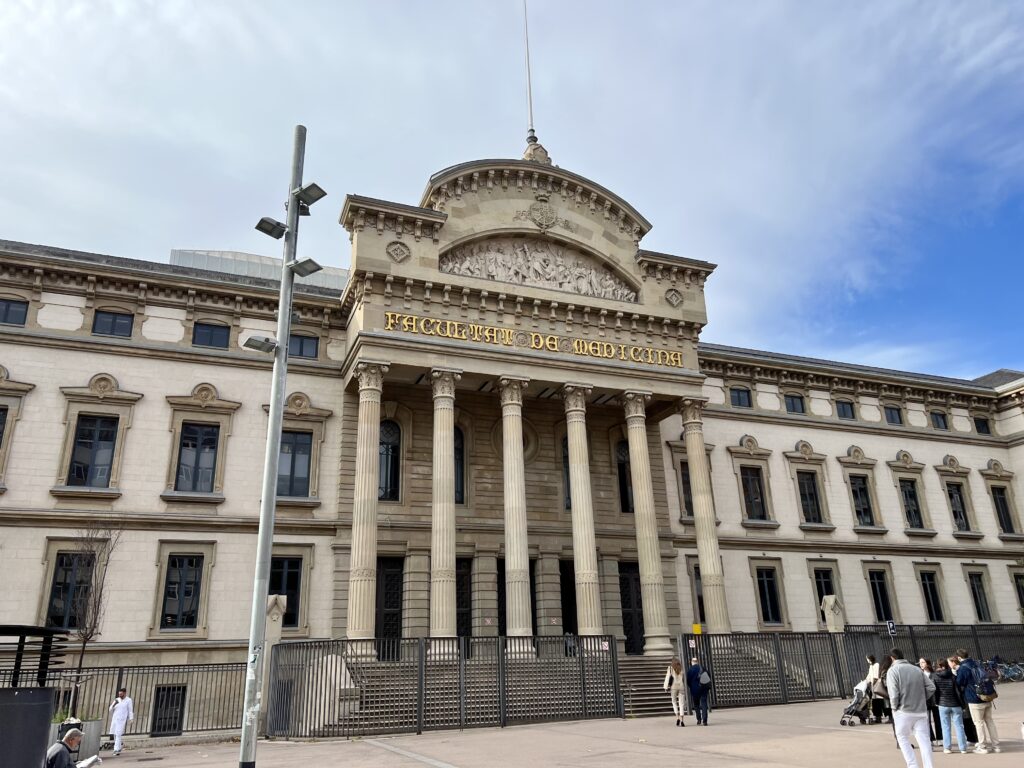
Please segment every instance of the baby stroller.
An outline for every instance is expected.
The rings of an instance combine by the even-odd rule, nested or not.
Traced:
[[[871,698],[869,694],[868,685],[866,680],[860,683],[855,687],[852,701],[844,710],[840,721],[840,725],[849,726],[855,726],[858,724],[855,719],[859,719],[860,724],[865,724],[867,719],[867,713],[870,708]]]

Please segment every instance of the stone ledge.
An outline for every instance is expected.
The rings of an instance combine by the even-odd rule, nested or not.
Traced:
[[[204,493],[177,491],[165,491],[160,494],[160,498],[165,501],[173,503],[208,504],[216,505],[225,502],[225,496],[221,493]]]
[[[759,529],[776,529],[780,527],[780,522],[773,520],[755,520],[745,518],[741,520],[741,524],[744,528]]]
[[[952,534],[954,538],[964,540],[979,540],[985,537],[982,532],[974,531],[954,531]]]
[[[1024,542],[1024,534],[1018,533],[1001,533],[997,536],[1000,540],[1008,542]],[[3,487],[0,485],[0,493],[3,493]]]
[[[307,509],[313,509],[321,506],[321,500],[317,497],[303,497],[279,496],[276,500],[277,507]]]
[[[113,500],[121,497],[122,493],[119,489],[106,487],[100,488],[85,486],[71,486],[63,485],[50,488],[50,494],[59,498],[66,498],[86,500],[106,499]]]
[[[873,526],[857,525],[853,527],[853,531],[858,534],[871,535],[884,535],[888,533],[888,529],[883,526]]]
[[[938,532],[934,529],[920,528],[905,528],[904,531],[905,535],[912,537],[916,537],[931,538],[937,536]]]
[[[830,523],[813,523],[803,522],[798,525],[800,530],[811,532],[816,532],[829,533],[836,530],[836,526]]]

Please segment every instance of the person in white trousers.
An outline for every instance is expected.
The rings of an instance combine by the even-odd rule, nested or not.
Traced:
[[[113,755],[117,756],[121,753],[123,746],[123,737],[128,723],[134,721],[133,701],[127,694],[126,688],[118,689],[117,696],[108,708],[111,713],[111,730],[114,737],[114,748]]]
[[[935,684],[922,670],[906,661],[903,652],[894,647],[889,654],[893,662],[886,676],[886,685],[889,695],[897,741],[908,768],[918,768],[918,762],[911,740],[911,733],[917,743],[923,768],[933,768],[931,735],[928,701],[935,693]]]
[[[685,681],[682,666],[679,658],[673,658],[667,670],[663,685],[664,690],[670,692],[673,710],[676,717],[676,726],[685,727],[684,717],[685,713],[685,695],[683,685]]]

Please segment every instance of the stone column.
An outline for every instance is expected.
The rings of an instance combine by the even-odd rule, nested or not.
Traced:
[[[561,604],[561,592],[559,560],[560,550],[541,547],[535,566],[536,592],[536,609],[538,620],[537,633],[542,636],[558,636],[564,634]]]
[[[481,637],[493,637],[498,635],[497,569],[497,547],[478,545],[473,562],[472,577],[473,635]]]
[[[627,391],[621,396],[626,418],[637,544],[639,559],[645,639],[644,655],[672,653],[672,647],[668,625],[664,580],[661,565],[657,518],[655,508],[648,447],[645,405],[650,398],[650,393]]]
[[[347,637],[351,640],[373,639],[375,630],[375,605],[377,554],[377,512],[379,481],[380,402],[384,375],[389,367],[384,363],[357,363],[355,374],[359,384],[359,396],[352,534],[352,544],[347,625]]]
[[[567,384],[564,388],[564,403],[566,416],[569,465],[576,598],[578,631],[580,635],[603,635],[592,495],[591,491],[586,422],[586,399],[592,388],[583,385]]]
[[[430,638],[449,638],[457,636],[456,613],[456,536],[454,458],[454,412],[455,384],[462,377],[458,371],[434,369],[432,373],[433,400],[432,521],[431,550]]]
[[[680,405],[694,511],[695,530],[707,628],[710,633],[730,633],[731,629],[727,605],[724,577],[717,536],[717,531],[709,468],[703,434],[701,413],[705,404],[703,400],[683,399]]]
[[[529,580],[529,562],[522,415],[523,393],[527,384],[526,380],[502,377],[499,384],[502,412],[505,536],[506,630],[509,637],[532,635],[532,619]]]

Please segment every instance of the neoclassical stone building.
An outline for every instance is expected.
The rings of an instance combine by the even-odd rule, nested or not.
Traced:
[[[706,631],[823,629],[822,597],[835,594],[847,623],[1018,623],[1024,599],[1024,483],[1024,372],[1005,371],[967,381],[698,343],[707,318],[703,288],[715,265],[641,248],[650,224],[627,201],[588,179],[552,165],[540,145],[531,144],[524,159],[471,161],[434,174],[416,206],[350,195],[340,215],[352,243],[351,268],[305,278],[297,286],[271,589],[290,597],[284,632],[289,637],[382,637],[613,634],[626,654],[666,654],[678,633],[702,622]],[[97,663],[235,660],[245,647],[271,363],[241,345],[251,333],[274,334],[274,261],[236,254],[175,252],[169,265],[0,241],[0,576],[5,586],[0,623],[74,625],[76,593],[105,572],[107,605],[94,655]],[[96,535],[117,540],[108,557],[89,558],[78,541]]]

